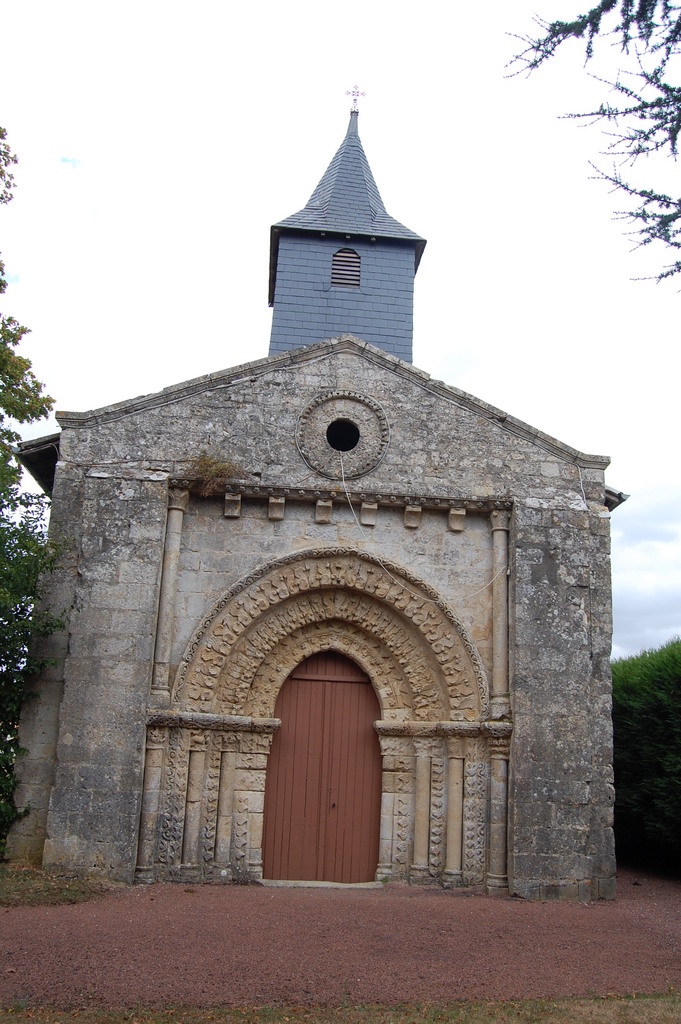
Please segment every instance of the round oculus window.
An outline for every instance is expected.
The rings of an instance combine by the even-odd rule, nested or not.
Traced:
[[[379,403],[365,395],[350,391],[329,391],[316,396],[300,414],[297,426],[297,442],[300,453],[308,466],[324,476],[337,479],[358,477],[369,472],[379,464],[385,453],[389,440],[389,428],[386,415]]]
[[[350,420],[344,419],[337,419],[328,425],[326,432],[326,437],[329,444],[334,450],[341,452],[348,452],[353,450],[359,442],[360,438],[360,432],[358,426]]]

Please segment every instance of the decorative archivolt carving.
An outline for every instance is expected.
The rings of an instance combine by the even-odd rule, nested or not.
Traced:
[[[261,708],[270,708],[286,678],[302,660],[322,650],[333,650],[352,658],[374,682],[382,712],[388,719],[400,720],[411,715],[411,688],[409,680],[410,672],[400,663],[391,650],[376,637],[365,632],[351,622],[339,620],[329,620],[306,625],[283,639],[276,649],[276,658],[266,658],[254,676],[246,706],[246,714],[259,717]]]
[[[289,671],[306,656],[329,646],[353,657],[366,670],[375,685],[384,718],[395,718],[399,709],[407,709],[408,717],[429,721],[472,721],[487,718],[489,710],[488,688],[479,656],[465,629],[436,591],[398,566],[353,549],[339,548],[303,551],[265,565],[240,580],[219,601],[194,634],[176,675],[172,705],[182,710],[224,714],[272,716],[278,690]]]

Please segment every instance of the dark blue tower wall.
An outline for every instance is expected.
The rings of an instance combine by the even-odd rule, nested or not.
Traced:
[[[327,238],[282,233],[279,240],[273,318],[269,356],[345,333],[350,333],[408,362],[412,361],[414,259],[414,244],[410,242],[394,242],[380,239],[375,242],[357,239]],[[341,248],[352,248],[361,258],[360,287],[331,287],[332,256]]]

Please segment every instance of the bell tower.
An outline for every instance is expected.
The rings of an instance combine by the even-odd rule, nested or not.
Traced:
[[[353,107],[345,137],[304,209],[271,227],[269,303],[274,308],[269,356],[345,333],[356,336],[408,362],[412,362],[413,309],[413,281],[426,241],[387,214],[358,135],[358,110]]]

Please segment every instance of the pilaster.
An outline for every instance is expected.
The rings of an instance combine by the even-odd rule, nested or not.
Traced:
[[[510,514],[507,510],[495,509],[490,513],[490,519],[493,541],[492,625],[492,654],[491,718],[502,719],[510,716],[509,682],[508,675],[508,536],[510,525]]]
[[[168,511],[162,573],[151,695],[152,706],[163,708],[170,706],[169,678],[173,623],[183,519],[189,500],[189,492],[185,489],[170,489],[168,497]]]

